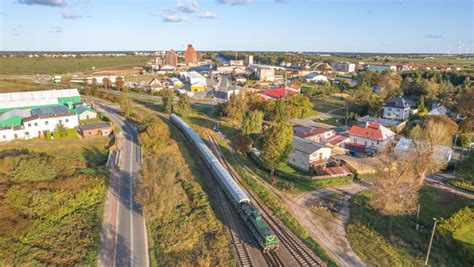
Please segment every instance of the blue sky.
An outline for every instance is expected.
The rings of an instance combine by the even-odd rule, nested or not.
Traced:
[[[53,51],[92,50],[166,50],[171,48],[182,50],[187,43],[192,43],[197,50],[249,50],[272,51],[311,51],[346,52],[443,53],[474,52],[474,12],[473,1],[469,0],[301,0],[185,0],[178,1],[152,0],[1,0],[0,7],[0,51],[49,50]]]

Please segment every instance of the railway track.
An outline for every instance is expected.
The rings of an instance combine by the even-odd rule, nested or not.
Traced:
[[[236,220],[240,220],[240,217],[231,211],[234,208],[229,203],[226,196],[223,191],[217,183],[215,179],[211,179],[212,181],[214,192],[223,217],[227,222],[226,227],[229,233],[234,250],[234,252],[237,257],[238,262],[239,266],[248,267],[256,266],[252,257],[247,247],[247,245],[241,238],[242,234],[241,230],[238,225]],[[183,135],[186,144],[193,150],[194,150],[193,144]],[[202,171],[206,173],[212,174],[203,164],[199,164]],[[159,112],[155,112],[160,116],[168,120],[169,116],[166,114]]]
[[[217,143],[213,137],[209,134],[209,141],[210,139],[212,149],[218,159],[228,171],[235,180],[238,181],[241,186],[243,186],[252,199],[252,200],[261,210],[267,223],[272,229],[279,239],[280,243],[285,246],[293,258],[302,266],[325,266],[325,263],[323,262],[316,256],[290,231],[287,228],[280,220],[275,218],[272,212],[262,204],[251,190],[246,185],[239,175],[229,164],[218,147]],[[270,266],[284,266],[283,262],[277,252],[272,252],[264,255],[265,259]]]

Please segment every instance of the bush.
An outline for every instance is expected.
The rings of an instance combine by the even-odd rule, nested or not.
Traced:
[[[446,182],[446,183],[455,187],[457,187],[474,193],[474,185],[472,182],[468,181],[461,180],[459,179],[448,179]]]

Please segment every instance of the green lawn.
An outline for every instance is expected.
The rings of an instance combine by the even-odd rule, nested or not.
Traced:
[[[49,75],[76,72],[91,71],[93,66],[97,70],[103,68],[136,64],[143,64],[149,61],[150,57],[128,56],[122,56],[120,57],[94,57],[72,58],[0,58],[0,74],[45,74]]]
[[[15,142],[0,145],[0,266],[69,266],[73,265],[86,266],[96,265],[100,240],[101,224],[103,213],[102,204],[106,194],[108,173],[103,166],[107,160],[108,144],[106,140],[76,142],[55,142],[53,146],[50,142],[35,143]]]
[[[420,231],[415,230],[416,216],[403,216],[395,217],[383,216],[369,206],[368,199],[371,194],[367,191],[361,192],[354,197],[351,209],[351,218],[347,228],[353,250],[365,261],[371,265],[378,266],[421,266],[423,263],[433,225],[433,217],[440,218],[448,218],[464,207],[473,206],[473,201],[455,195],[426,185],[421,191],[420,200],[421,209],[420,214],[420,223],[422,227]],[[446,238],[437,231],[433,244],[430,260],[430,264],[434,266],[470,266],[469,260],[473,260],[472,254],[469,258],[460,247],[466,248],[473,247],[474,243],[462,245],[456,236]],[[472,231],[468,224],[464,224],[461,231],[456,231],[455,235],[462,235],[462,233]]]
[[[322,113],[339,108],[344,107],[348,104],[346,102],[342,97],[332,95],[328,96],[317,96],[313,97],[312,101],[314,104],[313,109],[318,112]],[[344,116],[342,115],[345,115],[345,109],[341,109],[337,111],[333,114]]]

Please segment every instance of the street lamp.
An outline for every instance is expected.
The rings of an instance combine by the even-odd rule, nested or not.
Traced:
[[[425,265],[428,265],[428,262],[431,249],[433,239],[437,223],[437,218],[433,218],[434,222],[434,224],[430,240],[428,249],[425,261]]]

